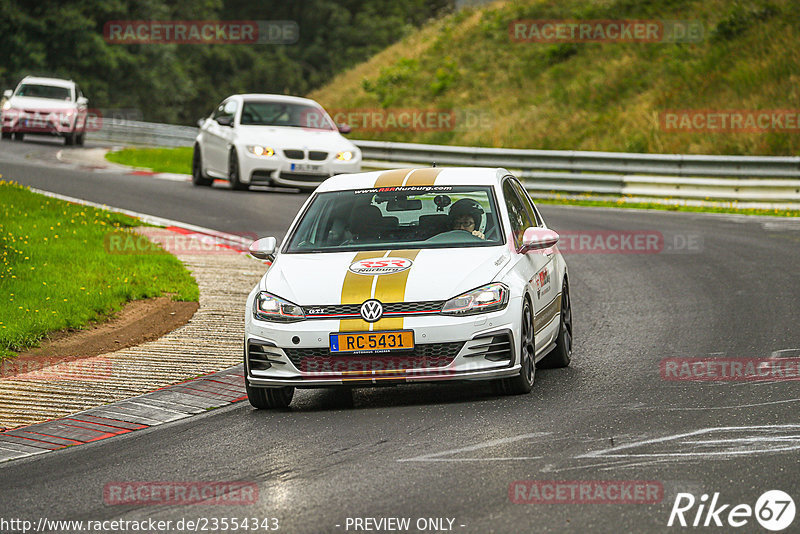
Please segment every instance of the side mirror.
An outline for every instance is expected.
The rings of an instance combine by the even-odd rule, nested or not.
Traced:
[[[347,134],[351,133],[352,129],[348,124],[344,123],[338,123],[337,126],[339,133],[343,134]]]
[[[274,260],[275,252],[277,248],[277,241],[275,237],[266,237],[254,241],[249,247],[248,251],[255,258],[263,260]]]
[[[229,116],[224,116],[224,115],[217,118],[216,121],[219,125],[225,126],[232,127],[233,123],[233,117]]]
[[[199,118],[197,122],[198,127],[200,127],[202,128],[204,124],[206,119],[204,118]]]
[[[4,90],[3,95],[4,98],[11,98],[13,91],[11,90]]]
[[[556,245],[559,240],[559,235],[554,231],[547,229],[535,227],[529,227],[524,231],[522,243],[519,253],[524,253],[551,248]]]
[[[76,101],[79,106],[86,106],[88,103],[88,98],[84,97],[78,97],[77,101]]]

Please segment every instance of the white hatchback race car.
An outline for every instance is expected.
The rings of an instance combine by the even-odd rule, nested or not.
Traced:
[[[247,189],[252,185],[278,185],[311,190],[329,177],[337,174],[359,172],[361,168],[361,151],[341,134],[351,131],[347,125],[337,126],[320,105],[313,100],[290,96],[262,94],[232,95],[224,100],[208,118],[197,121],[200,128],[194,147],[192,181],[197,186],[210,186],[214,178],[228,180],[234,189]]]
[[[547,227],[522,185],[505,169],[469,168],[421,168],[336,176],[322,183],[309,198],[293,222],[279,250],[275,237],[260,238],[249,247],[252,255],[273,263],[247,299],[244,354],[246,391],[251,404],[257,408],[288,407],[296,388],[342,387],[461,380],[493,380],[500,393],[519,394],[530,392],[536,367],[566,367],[571,360],[572,323],[567,266],[556,246],[558,235]]]

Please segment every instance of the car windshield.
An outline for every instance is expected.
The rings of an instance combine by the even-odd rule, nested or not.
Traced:
[[[244,101],[240,123],[242,125],[277,126],[307,128],[327,130],[336,130],[326,113],[321,108],[309,105],[274,101]]]
[[[36,84],[23,84],[17,89],[16,96],[32,97],[62,100],[71,100],[70,88],[66,87],[55,86]]]
[[[494,246],[503,244],[503,232],[499,222],[493,188],[484,186],[411,186],[407,187],[378,188],[320,193],[315,196],[290,238],[285,253],[311,253],[385,249],[469,247]]]

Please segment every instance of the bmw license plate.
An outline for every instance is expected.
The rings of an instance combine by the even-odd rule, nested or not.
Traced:
[[[293,171],[298,172],[323,173],[322,166],[318,165],[297,163],[292,163],[290,170]]]
[[[399,331],[362,332],[342,333],[330,333],[330,353],[376,353],[405,351],[414,349],[414,338],[412,330],[403,330]]]

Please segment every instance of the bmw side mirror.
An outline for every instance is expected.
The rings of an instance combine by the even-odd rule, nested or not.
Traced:
[[[559,239],[559,235],[555,231],[537,227],[529,227],[524,231],[521,248],[518,253],[524,253],[551,248],[556,245]]]
[[[78,97],[77,101],[76,101],[78,105],[84,106],[88,104],[88,99],[85,97]]]
[[[262,238],[255,241],[250,245],[248,251],[254,257],[261,260],[267,260],[272,261],[274,258],[275,252],[277,248],[277,241],[275,237],[265,237],[267,238]]]
[[[347,134],[351,133],[352,129],[348,124],[344,123],[338,123],[337,126],[339,133],[343,134]]]
[[[197,122],[198,127],[202,127],[204,125],[205,121],[205,119],[203,118],[199,118]]]
[[[3,93],[3,97],[6,98],[11,98],[12,94],[12,90],[5,90]]]
[[[225,126],[232,127],[233,123],[233,118],[228,116],[221,116],[216,119],[217,123],[223,126]]]

